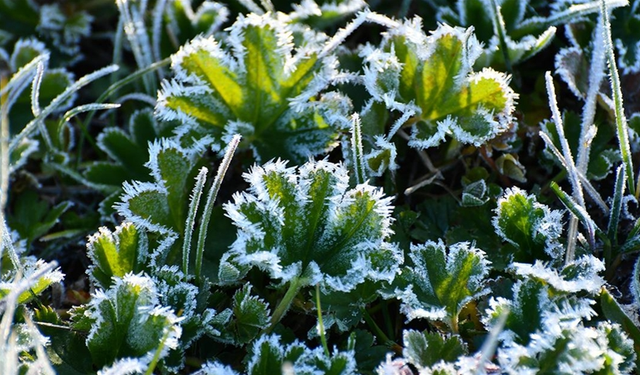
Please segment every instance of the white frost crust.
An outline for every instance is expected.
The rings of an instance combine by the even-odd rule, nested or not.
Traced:
[[[144,374],[148,367],[148,363],[138,358],[123,358],[115,361],[111,366],[105,367],[102,370],[98,371],[97,375],[123,375]]]
[[[533,264],[521,263],[513,262],[509,268],[519,276],[539,279],[543,280],[557,290],[568,293],[575,293],[584,291],[593,295],[599,293],[600,289],[605,283],[604,279],[598,274],[605,269],[603,262],[591,255],[586,255],[564,267],[563,271],[569,267],[574,267],[583,271],[578,273],[577,277],[570,279],[566,279],[561,273],[538,260]]]
[[[353,0],[337,2],[338,1],[326,2],[319,6],[314,0],[304,0],[299,4],[292,4],[293,11],[285,15],[290,22],[298,22],[313,17],[321,17],[323,14],[328,12],[340,15],[345,15],[352,14],[362,9],[367,5],[365,1],[361,0]]]

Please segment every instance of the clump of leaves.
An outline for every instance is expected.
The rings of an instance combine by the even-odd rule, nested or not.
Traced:
[[[105,291],[98,291],[87,306],[77,311],[76,329],[84,329],[90,327],[86,342],[94,363],[99,367],[110,366],[117,368],[122,365],[117,359],[138,358],[139,366],[145,368],[167,356],[169,349],[177,346],[182,331],[178,323],[180,319],[170,310],[159,303],[159,292],[153,280],[145,276],[128,274],[123,277],[114,279],[113,285]]]
[[[68,4],[64,7],[57,3],[41,4],[32,1],[22,0],[18,1],[4,0],[0,2],[0,14],[4,14],[3,23],[0,27],[0,47],[22,38],[37,36],[46,40],[48,46],[58,54],[57,58],[61,58],[68,63],[77,63],[82,57],[79,44],[81,39],[90,35],[93,18],[89,13],[84,10],[79,9],[78,4]]]
[[[326,93],[317,100],[310,100],[326,88],[336,73],[335,60],[324,51],[323,37],[309,30],[305,32],[306,38],[303,44],[295,42],[289,25],[268,15],[260,16],[251,14],[246,17],[241,16],[230,28],[227,38],[221,41],[213,37],[200,37],[191,41],[172,57],[172,68],[175,78],[164,82],[159,95],[156,111],[159,118],[168,121],[178,120],[182,125],[177,131],[184,135],[204,134],[212,136],[218,149],[236,133],[243,135],[244,146],[253,149],[256,157],[263,160],[279,157],[301,163],[308,157],[327,152],[336,146],[337,131],[343,124],[343,118],[349,107],[347,101],[338,93]]]
[[[517,96],[508,85],[509,76],[487,68],[479,72],[473,72],[473,64],[483,51],[471,29],[463,29],[442,25],[430,35],[415,31],[422,29],[420,20],[400,22],[387,32],[380,48],[365,47],[361,53],[365,62],[364,84],[375,102],[383,103],[387,108],[398,111],[403,114],[394,124],[386,137],[387,143],[401,127],[411,127],[412,131],[408,144],[418,150],[437,146],[444,141],[447,134],[460,143],[468,143],[479,146],[508,129]],[[375,150],[368,157],[375,158],[380,153]],[[394,165],[392,160],[387,164]]]
[[[309,162],[300,167],[286,167],[286,162],[276,161],[254,169],[243,177],[252,185],[248,191],[234,195],[234,202],[225,205],[225,210],[239,230],[237,239],[221,260],[219,279],[226,283],[239,282],[253,266],[268,272],[275,285],[289,284],[289,289],[281,304],[274,312],[275,324],[289,307],[291,301],[302,287],[319,284],[324,292],[334,291],[348,292],[366,280],[393,280],[403,258],[396,245],[389,242],[391,215],[390,198],[385,198],[380,190],[364,184],[348,189],[348,177],[346,167],[325,161]]]
[[[401,310],[409,320],[420,318],[445,322],[453,333],[458,333],[458,316],[465,305],[489,292],[485,285],[485,279],[489,272],[489,263],[485,258],[484,252],[465,243],[454,244],[447,249],[442,241],[437,242],[428,242],[423,245],[412,246],[409,255],[413,265],[405,268],[395,284],[395,290],[385,297],[396,297],[402,301]]]

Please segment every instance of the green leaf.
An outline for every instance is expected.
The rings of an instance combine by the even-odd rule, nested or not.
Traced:
[[[461,356],[467,354],[466,346],[459,336],[453,336],[447,337],[437,333],[421,332],[413,330],[405,330],[403,336],[404,348],[403,355],[406,359],[419,369],[423,369],[432,366],[441,361],[450,362],[455,362]]]
[[[618,51],[618,63],[624,75],[640,72],[640,49],[638,46],[640,39],[632,30],[640,27],[640,14],[636,6],[632,6],[635,12],[631,12],[629,8],[623,7],[614,10],[612,17],[615,17],[616,22],[612,22],[611,27],[611,35],[615,39],[614,44]]]
[[[122,278],[116,279],[113,285],[107,290],[96,295],[91,301],[85,314],[91,322],[91,328],[86,341],[94,363],[100,367],[112,364],[116,359],[128,357],[142,357],[151,351],[155,351],[159,345],[163,344],[167,335],[174,341],[180,337],[179,319],[174,313],[158,304],[157,290],[153,281],[148,277],[129,274]]]
[[[322,348],[310,349],[298,341],[288,344],[281,344],[279,335],[264,335],[254,342],[248,356],[247,373],[253,375],[266,375],[282,373],[283,367],[290,367],[294,374],[311,374],[318,373],[336,375],[343,374],[345,375],[355,373],[356,369],[356,364],[353,358],[353,351],[340,352],[336,350],[332,355],[325,354]]]
[[[120,202],[116,204],[116,208],[120,214],[133,223],[153,232],[160,233],[171,247],[168,254],[165,245],[151,254],[151,267],[159,267],[165,264],[180,264],[181,255],[182,239],[188,212],[190,185],[197,170],[200,155],[205,149],[205,142],[196,143],[190,148],[184,148],[172,140],[164,138],[150,145],[150,159],[147,165],[155,182],[151,183],[136,181],[132,183],[125,182],[123,186],[124,192]]]
[[[36,279],[30,280],[30,288],[19,295],[16,302],[19,304],[25,303],[40,295],[52,284],[61,282],[64,278],[64,274],[59,269],[55,269],[47,272],[43,275]],[[41,272],[52,265],[47,263],[43,260],[30,257],[21,259],[21,278],[26,279],[30,279],[36,274]],[[0,282],[0,299],[2,299],[10,294],[15,288],[15,279],[17,270],[6,271],[2,274],[2,282]]]
[[[28,247],[34,241],[47,233],[59,220],[61,215],[74,205],[70,202],[63,202],[51,207],[50,204],[40,198],[36,191],[30,190],[26,190],[15,199],[13,214],[8,216],[8,223],[10,227],[18,232],[22,238],[26,238]]]
[[[506,191],[504,196],[499,199],[495,217],[493,221],[495,232],[505,241],[514,246],[513,261],[532,263],[536,259],[549,260],[557,262],[561,260],[564,250],[559,241],[563,226],[561,212],[551,210],[546,206],[537,202],[535,196],[525,194],[525,192],[517,188],[511,188]]]
[[[223,257],[221,269],[241,269],[256,266],[268,272],[272,278],[284,283],[294,280],[302,286],[320,283],[324,292],[333,290],[347,292],[366,279],[391,281],[396,273],[402,258],[396,246],[388,242],[391,210],[390,199],[384,197],[382,192],[366,184],[347,190],[349,178],[345,167],[325,161],[311,161],[298,168],[286,168],[286,162],[276,161],[254,168],[244,177],[251,185],[249,191],[234,195],[234,202],[224,205],[227,214],[238,228],[238,238]]]
[[[100,228],[98,232],[89,238],[87,245],[88,256],[94,264],[89,267],[89,272],[93,282],[103,289],[108,289],[114,282],[113,278],[121,278],[130,273],[138,273],[143,270],[146,259],[148,256],[148,245],[145,233],[140,231],[131,222],[125,222],[116,228],[113,233],[104,227]]]
[[[42,334],[48,337],[51,343],[50,347],[53,353],[49,352],[49,357],[57,372],[61,374],[86,374],[93,371],[91,357],[85,342],[85,337],[80,333],[63,324],[55,310],[48,306],[34,310],[33,318]]]
[[[344,125],[335,123],[345,121],[349,102],[337,94],[321,96],[319,100],[311,101],[327,84],[326,80],[333,72],[331,67],[318,57],[319,47],[311,45],[300,46],[291,42],[290,26],[268,15],[262,16],[251,14],[246,17],[240,17],[229,29],[230,52],[224,49],[216,38],[196,37],[172,57],[172,67],[176,80],[164,83],[158,99],[157,113],[159,118],[165,120],[178,120],[184,124],[182,134],[194,130],[199,133],[211,135],[220,149],[228,137],[237,133],[242,134],[244,147],[251,146],[258,159],[266,160],[277,157],[289,159],[299,163],[303,162],[310,156],[321,154],[336,146],[337,127]],[[293,48],[297,48],[296,55],[292,54]]]
[[[252,285],[246,284],[234,294],[231,308],[224,310],[213,319],[212,324],[221,334],[214,339],[237,346],[248,344],[260,334],[263,330],[269,326],[270,320],[270,312],[268,308],[268,304],[259,298],[251,295]]]
[[[456,333],[458,329],[458,315],[465,305],[488,292],[485,279],[489,272],[489,263],[486,259],[483,251],[474,247],[468,243],[459,243],[446,247],[440,239],[438,242],[429,241],[421,245],[412,245],[409,256],[414,264],[403,269],[398,285],[391,296],[399,298],[402,302],[401,310],[410,320],[421,318],[444,321]]]
[[[489,69],[478,72],[472,72],[472,66],[481,52],[480,46],[471,29],[465,30],[442,25],[430,35],[414,34],[419,25],[407,22],[390,33],[383,45],[386,52],[366,51],[379,60],[366,59],[365,84],[375,100],[380,101],[413,117],[408,123],[414,124],[409,146],[422,149],[437,146],[447,133],[462,143],[470,143],[478,146],[507,129],[517,96],[508,85],[508,76]],[[386,55],[385,59],[378,58],[382,54]]]
[[[363,309],[377,299],[379,296],[377,292],[381,287],[380,283],[375,283],[367,280],[363,283],[358,285],[351,291],[347,293],[339,291],[333,291],[326,294],[321,294],[321,303],[324,327],[327,331],[334,326],[341,332],[349,332],[363,320]],[[317,331],[315,327],[310,331],[310,335],[317,335]]]
[[[640,368],[640,364],[638,360],[637,354],[640,350],[640,329],[633,320],[629,317],[627,313],[606,288],[602,287],[600,295],[600,302],[604,317],[610,321],[620,325],[622,330],[631,338],[636,356],[635,361],[636,367]]]

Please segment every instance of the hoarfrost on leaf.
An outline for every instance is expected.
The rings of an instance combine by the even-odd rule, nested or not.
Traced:
[[[100,366],[111,365],[118,359],[134,356],[142,360],[150,361],[160,344],[164,347],[159,356],[163,359],[168,353],[168,349],[175,347],[181,334],[180,319],[173,312],[159,304],[157,286],[151,278],[141,275],[128,274],[121,278],[115,279],[113,285],[106,291],[98,290],[94,295],[85,312],[85,316],[91,323],[91,328],[87,337],[86,343],[95,364]]]
[[[231,308],[226,309],[212,319],[211,324],[213,328],[220,332],[215,338],[215,340],[238,346],[244,345],[249,343],[257,337],[263,330],[269,326],[270,320],[270,312],[267,303],[255,296],[251,295],[252,285],[246,284],[234,294]]]
[[[485,253],[481,250],[468,243],[456,243],[448,247],[441,240],[437,242],[429,241],[421,245],[412,245],[409,256],[413,264],[404,268],[395,285],[395,290],[386,297],[396,297],[402,301],[401,309],[409,320],[420,318],[444,321],[456,333],[458,328],[458,316],[463,307],[474,299],[484,295],[489,291],[485,286],[486,278],[490,269],[489,262],[485,257]]]
[[[261,16],[250,14],[246,17],[241,15],[228,30],[228,37],[224,43],[230,47],[225,50],[215,37],[197,37],[172,56],[172,68],[175,78],[162,84],[155,110],[159,118],[165,120],[179,120],[183,125],[180,134],[209,134],[219,146],[228,135],[241,131],[245,148],[250,144],[259,161],[282,157],[302,163],[308,157],[327,152],[336,146],[337,130],[348,124],[347,113],[339,103],[348,103],[347,99],[336,93],[320,96],[319,100],[313,99],[329,85],[336,74],[337,58],[330,56],[319,57],[322,47],[313,43],[301,45],[294,44],[291,26],[269,14]],[[232,124],[244,124],[240,128]]]
[[[498,201],[496,212],[493,221],[495,232],[504,240],[514,246],[513,261],[532,262],[537,259],[549,260],[553,262],[561,262],[564,249],[559,240],[563,226],[561,212],[549,209],[546,205],[537,202],[535,196],[527,194],[519,188],[509,188]]]
[[[124,193],[120,202],[115,205],[118,213],[136,225],[149,231],[161,234],[163,239],[158,247],[149,254],[151,268],[160,267],[165,264],[176,264],[179,257],[178,251],[182,244],[182,234],[185,232],[190,199],[189,194],[189,184],[196,174],[200,156],[205,150],[210,140],[206,138],[202,139],[188,147],[183,147],[174,139],[162,138],[149,145],[150,159],[146,164],[154,181],[148,182],[132,181],[123,183]]]
[[[508,86],[509,76],[490,69],[473,72],[472,67],[482,50],[471,29],[464,29],[441,25],[429,36],[423,34],[420,20],[407,21],[388,31],[380,49],[365,48],[361,53],[365,61],[363,82],[375,101],[384,103],[388,108],[412,115],[404,126],[413,125],[409,146],[421,149],[437,146],[444,140],[445,133],[459,141],[479,146],[508,128],[511,121],[517,94]]]
[[[303,280],[303,286],[319,283],[324,291],[338,290],[348,292],[366,279],[392,281],[403,258],[396,245],[389,242],[392,206],[391,198],[385,197],[380,190],[364,184],[348,189],[349,178],[346,169],[341,165],[324,161],[310,161],[298,168],[287,168],[285,162],[277,160],[261,167],[255,166],[244,178],[251,186],[247,191],[234,195],[234,202],[225,204],[224,209],[238,228],[238,237],[222,260],[221,270],[226,269],[247,270],[251,267],[257,267],[269,273],[271,277],[283,283],[296,279]],[[233,283],[239,280],[226,280]]]
[[[605,282],[599,273],[605,270],[603,262],[591,255],[586,255],[563,266],[561,270],[556,270],[549,266],[538,260],[533,264],[513,262],[509,268],[519,276],[538,280],[547,284],[556,291],[564,293],[575,293],[583,291],[594,295],[598,294]]]
[[[263,335],[253,343],[248,358],[247,373],[254,375],[268,375],[282,372],[285,365],[290,366],[293,374],[314,374],[318,373],[329,374],[339,374],[348,375],[356,372],[356,364],[353,350],[339,351],[335,348],[328,356],[321,348],[309,348],[297,340],[289,344],[281,344],[279,335]]]
[[[112,277],[121,278],[130,273],[138,273],[143,270],[143,266],[148,255],[148,245],[145,233],[139,230],[131,222],[123,222],[113,233],[105,227],[100,228],[98,232],[89,237],[87,244],[87,254],[92,262],[87,271],[94,284],[104,289],[108,289],[113,283]]]

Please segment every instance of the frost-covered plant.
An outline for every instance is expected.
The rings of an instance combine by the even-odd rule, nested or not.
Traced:
[[[149,161],[148,144],[160,138],[161,127],[157,123],[151,111],[147,109],[134,112],[129,119],[128,133],[117,127],[109,127],[97,137],[97,146],[107,154],[112,161],[97,161],[91,164],[84,172],[84,176],[86,183],[109,195],[101,204],[102,214],[110,214],[113,210],[112,205],[118,200],[122,185],[126,181],[137,181],[148,182],[151,178],[145,165]]]
[[[177,264],[180,260],[180,252],[183,236],[186,230],[193,230],[186,227],[187,219],[189,212],[189,199],[190,183],[195,177],[200,160],[199,155],[205,151],[206,141],[200,142],[189,148],[182,147],[174,140],[163,138],[149,145],[150,160],[145,164],[150,170],[154,182],[145,182],[139,181],[127,182],[123,185],[124,193],[116,207],[120,214],[145,229],[162,235],[162,245],[151,254],[149,261],[151,266],[158,268],[165,264]]]
[[[310,161],[299,167],[286,167],[285,161],[273,161],[260,167],[256,166],[244,177],[251,185],[248,191],[236,194],[233,202],[225,205],[225,210],[238,228],[238,237],[221,261],[219,279],[226,283],[238,283],[252,267],[256,267],[268,273],[276,286],[288,284],[288,291],[274,313],[274,325],[284,315],[293,299],[302,287],[319,284],[323,292],[338,291],[347,293],[366,280],[379,281],[392,281],[403,258],[396,245],[389,241],[391,218],[390,198],[385,198],[380,190],[364,184],[348,189],[348,175],[344,166],[326,161]]]
[[[461,143],[479,146],[509,128],[517,96],[508,85],[509,77],[505,74],[486,68],[480,72],[473,72],[473,64],[483,51],[472,29],[463,29],[442,25],[430,35],[423,34],[420,19],[411,21],[397,22],[386,33],[381,47],[366,46],[360,53],[364,60],[364,84],[372,99],[401,114],[384,139],[389,148],[391,138],[403,127],[411,127],[412,131],[408,144],[412,148],[425,149],[438,146],[449,136]],[[374,149],[367,158],[376,158],[380,152]],[[395,160],[389,160],[388,165],[395,165]]]
[[[26,371],[49,374],[54,373],[45,349],[48,339],[40,333],[33,323],[28,310],[20,310],[19,307],[39,296],[54,283],[59,283],[64,276],[55,262],[47,263],[34,257],[24,257],[24,243],[11,236],[4,220],[4,215],[0,213],[0,263],[2,267],[0,278],[0,333],[0,368],[3,374],[17,374]],[[24,317],[17,317],[20,313]]]
[[[399,374],[556,373],[631,373],[638,363],[640,266],[624,267],[637,254],[640,242],[634,157],[640,147],[631,128],[640,129],[637,113],[627,125],[621,97],[634,78],[631,70],[623,82],[616,71],[616,32],[609,15],[621,1],[556,1],[549,4],[524,0],[399,2],[346,0],[192,2],[186,0],[118,1],[114,4],[70,1],[57,7],[68,18],[90,9],[100,32],[90,39],[113,41],[113,60],[124,74],[83,87],[117,68],[103,68],[75,82],[70,75],[56,76],[54,67],[70,63],[35,39],[9,40],[0,51],[0,207],[14,233],[2,227],[0,357],[2,373],[162,374],[381,373]],[[539,70],[564,40],[559,38],[540,55],[559,22],[565,22],[569,48],[558,53],[558,72],[578,101]],[[49,288],[63,278],[54,266],[15,248],[16,232],[32,254],[59,258],[66,285]],[[623,26],[633,25],[636,4],[613,11]],[[524,100],[517,100],[506,74],[479,67],[490,63],[511,72]],[[14,26],[15,8],[45,9],[23,0],[0,3],[0,8],[12,5],[8,23]],[[107,116],[75,118],[83,112],[118,108]],[[79,64],[76,71],[93,71],[101,58]],[[230,161],[241,139],[236,133],[244,134],[239,160]],[[215,178],[208,179],[210,164],[220,164]],[[76,255],[85,249],[90,264],[81,263]],[[465,28],[436,24],[446,18]],[[637,111],[631,94],[626,114]],[[76,239],[97,230],[85,243]],[[605,81],[608,61],[611,91]],[[585,104],[578,117],[575,104]],[[109,98],[122,105],[102,104]],[[258,163],[242,176],[248,164]]]
[[[47,42],[47,46],[58,54],[57,58],[61,57],[69,63],[76,63],[82,59],[79,44],[81,39],[90,35],[93,18],[89,13],[84,10],[78,9],[77,4],[68,4],[64,7],[57,3],[43,4],[27,0],[14,1],[10,0],[2,0],[0,4],[0,12],[3,16],[3,22],[0,26],[0,47],[3,47],[10,42],[14,42],[22,38],[37,36]]]
[[[527,275],[524,280],[518,281],[513,288],[513,300],[508,300],[503,298],[493,299],[488,313],[489,319],[494,319],[505,310],[510,311],[504,331],[500,336],[502,343],[498,350],[498,359],[501,367],[511,373],[546,371],[568,373],[580,372],[587,373],[602,371],[617,373],[627,373],[635,367],[635,354],[631,348],[632,344],[619,325],[601,321],[595,326],[585,323],[596,314],[591,307],[593,300],[574,296],[540,280],[529,279]]]
[[[540,16],[540,12],[536,10],[529,0],[456,0],[455,6],[449,7],[445,6],[438,10],[437,20],[458,26],[467,27],[473,26],[476,34],[484,46],[483,56],[479,59],[478,64],[483,66],[496,65],[504,65],[508,68],[534,56],[547,46],[553,40],[556,31],[555,27],[581,15],[586,11],[571,8],[563,10],[557,9],[546,17]],[[588,9],[592,12],[597,12],[599,8],[595,0]]]
[[[532,262],[536,259],[555,263],[562,262],[564,249],[559,240],[563,228],[562,215],[560,211],[550,210],[548,206],[538,203],[534,195],[529,195],[517,188],[513,188],[506,191],[497,203],[497,207],[493,222],[496,233],[510,245],[506,250],[510,257],[510,262]]]
[[[451,331],[455,333],[459,331],[459,315],[465,305],[489,292],[485,285],[490,268],[483,251],[474,247],[467,243],[458,243],[447,247],[441,242],[428,242],[422,245],[412,246],[409,255],[413,266],[406,266],[394,284],[395,290],[385,297],[396,297],[402,301],[401,311],[411,320],[419,318],[445,322]]]
[[[169,349],[175,349],[182,331],[179,324],[180,318],[172,311],[159,303],[159,292],[154,281],[146,276],[128,274],[121,278],[116,278],[109,289],[97,291],[88,305],[76,311],[76,329],[85,329],[90,326],[86,342],[94,363],[100,367],[115,365],[119,366],[116,360],[127,358],[135,358],[143,369],[153,366],[169,354]]]
[[[265,335],[254,342],[247,357],[246,373],[254,375],[265,375],[277,373],[312,374],[320,373],[327,374],[353,374],[357,370],[352,347],[345,351],[336,350],[332,353],[324,352],[322,348],[310,349],[297,340],[289,344],[281,343],[279,335]],[[220,363],[206,363],[202,369],[193,375],[235,375],[240,374],[231,368]]]
[[[269,15],[259,16],[251,14],[245,17],[241,15],[230,28],[226,38],[222,40],[212,37],[198,37],[181,48],[172,58],[173,80],[163,82],[163,87],[159,94],[156,112],[159,119],[167,121],[178,120],[181,124],[177,131],[184,137],[208,135],[214,138],[214,144],[219,147],[237,132],[243,136],[245,147],[253,148],[256,158],[263,160],[279,157],[301,163],[308,157],[327,152],[336,146],[337,132],[347,122],[345,116],[349,108],[348,101],[340,94],[333,92],[321,94],[337,75],[336,59],[323,50],[326,37],[307,28],[302,43],[294,41],[291,26]]]

